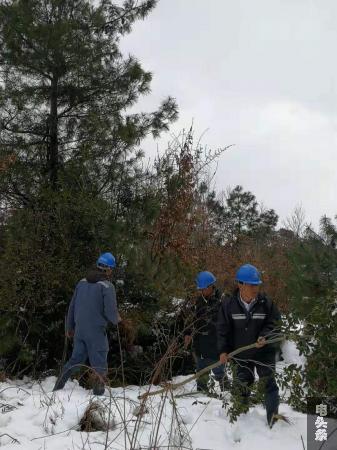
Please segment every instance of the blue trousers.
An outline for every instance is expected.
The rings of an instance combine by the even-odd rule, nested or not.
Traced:
[[[68,362],[64,365],[62,373],[56,383],[54,390],[62,389],[72,373],[79,369],[81,365],[85,364],[88,358],[92,369],[102,376],[107,373],[107,360],[108,350],[106,345],[98,344],[97,339],[86,337],[88,338],[81,338],[75,337],[74,342],[72,355]]]
[[[63,372],[71,370],[74,366],[84,364],[88,358],[90,365],[98,374],[105,375],[107,371],[107,360],[108,350],[98,350],[95,340],[87,338],[88,339],[83,339],[75,338],[74,343],[72,355],[68,362],[64,366]]]
[[[279,400],[279,389],[276,383],[274,375],[275,369],[275,353],[266,354],[256,357],[256,361],[241,361],[237,369],[237,379],[238,379],[242,397],[243,404],[248,405],[248,399],[250,395],[250,387],[254,381],[254,369],[256,369],[258,376],[264,382],[265,398],[265,404],[268,424],[270,424],[273,414],[278,414]]]

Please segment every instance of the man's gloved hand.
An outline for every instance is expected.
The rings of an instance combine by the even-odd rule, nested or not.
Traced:
[[[221,353],[220,356],[220,360],[221,364],[224,364],[228,363],[229,359],[229,357],[228,353]]]
[[[134,344],[136,337],[136,328],[134,324],[131,319],[123,318],[118,324],[118,328],[121,340],[122,340],[123,345],[127,347]]]
[[[257,348],[261,348],[265,346],[266,345],[266,341],[265,337],[260,337],[257,339],[256,346]]]
[[[66,336],[68,339],[72,339],[74,336],[74,330],[69,330],[66,332]]]
[[[190,343],[191,345],[192,340],[192,336],[190,335],[185,335],[184,338],[184,346],[185,348],[189,347]]]

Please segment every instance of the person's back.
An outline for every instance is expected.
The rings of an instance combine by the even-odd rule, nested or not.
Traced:
[[[85,337],[97,332],[97,329],[107,326],[108,322],[118,324],[118,315],[115,290],[114,286],[108,280],[106,274],[98,270],[93,270],[88,273],[86,278],[81,280],[77,285],[74,293],[73,316],[68,317],[68,328],[75,330],[75,336],[80,337]]]
[[[107,280],[111,276],[112,270],[115,266],[115,259],[109,252],[101,255],[97,262],[97,268],[89,273],[86,278],[81,280],[76,286],[68,311],[66,329],[67,338],[74,337],[74,342],[72,355],[69,361],[65,365],[62,373],[56,382],[54,387],[54,391],[62,389],[73,371],[85,363],[88,358],[93,370],[96,372],[98,380],[94,388],[94,394],[101,395],[104,393],[104,377],[107,372],[107,357],[109,346],[106,331],[106,327],[109,322],[116,324],[121,320],[118,311],[115,290],[114,286]]]

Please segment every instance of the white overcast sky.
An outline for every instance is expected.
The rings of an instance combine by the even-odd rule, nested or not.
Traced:
[[[321,215],[335,216],[337,212],[336,190],[337,180],[337,0],[160,0],[155,10],[142,22],[135,24],[132,33],[121,41],[122,52],[135,55],[145,68],[154,74],[151,94],[138,103],[139,110],[155,109],[162,99],[169,95],[175,97],[179,106],[179,119],[171,128],[171,132],[176,133],[183,128],[188,128],[193,119],[197,136],[208,130],[202,141],[212,149],[232,144],[236,145],[220,158],[215,188],[220,191],[240,183],[247,190],[251,190],[266,207],[275,209],[280,216],[280,225],[299,203],[303,206],[308,221],[316,226]],[[158,145],[162,151],[170,137],[167,133],[157,143],[147,142],[145,147],[150,156]]]

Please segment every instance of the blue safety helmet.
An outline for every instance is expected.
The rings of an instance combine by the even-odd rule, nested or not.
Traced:
[[[101,254],[96,263],[97,267],[100,268],[112,268],[116,267],[116,261],[114,256],[110,253],[105,253]]]
[[[258,285],[262,284],[262,281],[258,269],[254,266],[250,264],[246,264],[241,266],[238,270],[236,274],[236,281],[247,284],[254,285]]]
[[[207,271],[204,271],[197,274],[196,281],[197,289],[204,289],[212,285],[216,282],[216,278],[212,273]]]

